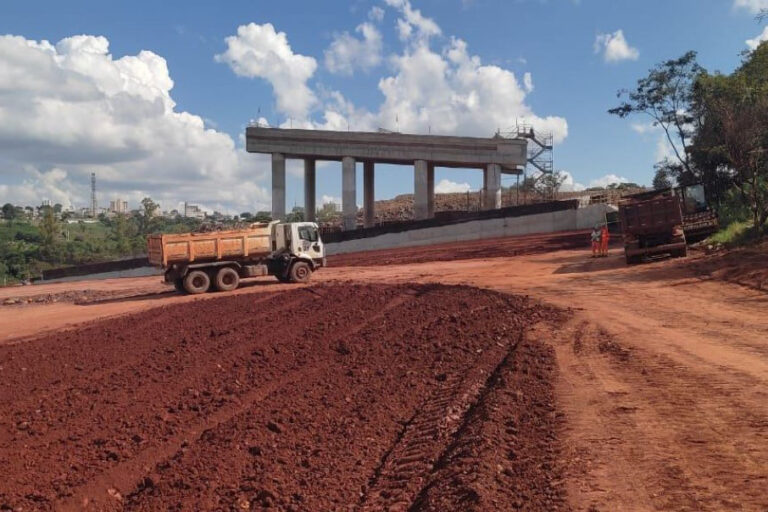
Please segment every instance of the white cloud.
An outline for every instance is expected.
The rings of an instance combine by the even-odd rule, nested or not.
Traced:
[[[578,191],[582,191],[586,188],[583,184],[576,182],[571,174],[567,171],[562,170],[558,172],[560,172],[565,178],[561,186],[560,190],[564,192]]]
[[[402,16],[397,22],[397,26],[400,37],[403,40],[409,39],[414,34],[419,40],[424,41],[431,37],[440,35],[442,31],[435,21],[422,15],[420,10],[413,8],[409,0],[385,0],[385,3],[399,11]]]
[[[251,24],[238,26],[237,35],[226,37],[227,51],[215,56],[216,61],[226,63],[238,75],[252,78],[257,77],[265,79],[272,85],[277,101],[277,109],[281,112],[300,119],[305,119],[316,102],[316,97],[307,83],[316,71],[317,63],[315,58],[294,53],[284,32],[277,32],[271,23],[261,25]]]
[[[597,35],[594,44],[594,50],[596,54],[602,53],[603,57],[606,62],[613,63],[628,60],[637,60],[639,57],[639,51],[635,48],[631,47],[626,40],[624,35],[623,30],[618,30],[612,34],[601,34]]]
[[[328,204],[341,205],[341,198],[331,196],[327,195],[322,195],[320,203],[321,206],[324,205]]]
[[[363,37],[359,39],[346,32],[336,35],[330,46],[325,52],[325,66],[331,72],[346,75],[352,75],[354,70],[358,68],[365,70],[369,70],[379,65],[382,60],[382,36],[374,25],[366,22],[359,25],[356,30]]]
[[[527,93],[531,93],[534,89],[533,81],[532,76],[530,72],[525,72],[523,78],[523,82],[525,89]]]
[[[533,90],[533,76],[525,73],[521,82],[513,72],[496,65],[484,65],[479,56],[469,54],[465,41],[453,37],[440,51],[432,48],[432,37],[443,33],[437,24],[413,8],[408,0],[385,0],[387,5],[396,9],[402,15],[397,21],[401,37],[405,39],[402,52],[388,57],[393,74],[380,78],[378,86],[384,98],[377,111],[357,107],[338,91],[310,90],[307,85],[310,70],[300,76],[298,91],[308,89],[301,97],[310,97],[315,108],[311,108],[305,103],[299,115],[280,126],[337,130],[374,130],[380,127],[414,133],[456,134],[490,136],[498,129],[507,129],[517,121],[532,124],[538,131],[553,132],[557,144],[567,136],[568,126],[565,118],[554,116],[540,117],[525,103],[526,95]],[[227,38],[230,50],[217,58],[230,64],[236,73],[258,76],[267,75],[263,68],[266,58],[255,58],[251,47],[266,46],[261,43],[263,32],[267,33],[272,46],[277,46],[285,56],[280,63],[290,62],[293,58],[312,59],[292,53],[285,33],[276,34],[272,25],[249,25],[239,26],[237,35]],[[364,22],[357,30],[364,34],[361,40],[346,34],[338,37],[326,53],[326,65],[336,71],[349,73],[355,66],[372,65],[374,61],[365,61],[362,48],[366,41],[377,41],[374,47],[378,50],[381,36],[373,25]],[[291,94],[274,87],[279,106],[282,94]]]
[[[462,193],[467,192],[471,190],[469,183],[459,183],[451,181],[447,179],[441,179],[435,186],[435,192],[440,194],[451,193]]]
[[[768,40],[768,26],[763,29],[762,33],[757,36],[753,39],[746,40],[746,44],[750,50],[754,51],[761,43]]]
[[[753,14],[757,14],[764,9],[768,9],[768,0],[734,0],[733,4],[734,8],[739,9],[744,9],[748,11]]]
[[[655,132],[661,129],[660,125],[654,126],[653,123],[631,123],[631,129],[637,133],[643,135],[649,133]]]
[[[484,65],[479,57],[468,53],[467,43],[453,37],[441,54],[433,51],[427,43],[420,43],[406,48],[403,54],[391,57],[390,62],[396,74],[380,79],[379,87],[385,99],[379,113],[381,126],[406,132],[420,133],[457,134],[488,136],[500,128],[507,128],[517,119],[533,124],[538,131],[553,131],[557,144],[567,136],[568,127],[566,120],[560,117],[538,117],[525,102],[526,92],[513,72],[495,65]]]
[[[589,182],[589,188],[600,187],[606,187],[612,184],[626,183],[629,181],[625,178],[614,174],[608,174]]]
[[[385,13],[384,9],[378,6],[372,6],[368,14],[368,17],[371,21],[380,22],[383,20]]]
[[[0,202],[39,204],[42,199],[79,206],[88,203],[90,173],[96,171],[100,204],[117,195],[136,205],[143,195],[150,195],[164,205],[174,205],[180,201],[207,202],[224,207],[263,205],[270,199],[259,182],[265,175],[266,161],[239,150],[230,136],[207,128],[201,117],[185,112],[177,112],[170,92],[173,86],[165,59],[148,50],[116,59],[110,55],[107,38],[81,35],[67,38],[54,45],[17,36],[0,36],[0,179],[4,185],[0,190]]]

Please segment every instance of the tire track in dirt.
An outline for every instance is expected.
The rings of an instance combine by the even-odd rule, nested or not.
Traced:
[[[473,366],[463,375],[453,374],[446,379],[425,402],[420,405],[414,417],[407,423],[393,445],[387,452],[381,464],[376,470],[369,487],[361,497],[357,510],[363,512],[386,510],[395,512],[407,510],[431,473],[435,463],[461,425],[466,413],[476,402],[496,368],[504,359],[510,348],[498,342],[479,357]]]

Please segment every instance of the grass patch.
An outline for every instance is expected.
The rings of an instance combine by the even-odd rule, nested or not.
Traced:
[[[711,243],[732,247],[744,245],[755,241],[760,238],[760,234],[753,226],[752,221],[734,221],[711,236],[707,241]]]

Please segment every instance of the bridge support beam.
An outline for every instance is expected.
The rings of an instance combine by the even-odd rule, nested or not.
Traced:
[[[485,196],[483,199],[483,210],[489,210],[497,209],[501,208],[501,166],[498,164],[488,164],[484,170],[484,186]]]
[[[434,209],[434,169],[426,160],[416,160],[414,163],[414,219],[421,220],[429,218],[434,214],[430,210],[430,203]]]
[[[285,177],[286,164],[285,155],[281,153],[272,153],[272,218],[275,220],[285,220],[286,188],[286,175]]]
[[[304,196],[305,220],[309,222],[315,222],[316,218],[316,161],[313,159],[304,159]]]
[[[354,230],[357,224],[356,215],[357,215],[356,194],[356,162],[354,158],[350,157],[342,157],[342,208],[343,230]]]
[[[363,204],[364,212],[364,227],[372,227],[375,222],[375,188],[374,188],[375,172],[374,161],[366,161],[364,164],[364,173],[363,177],[364,187],[364,200]]]

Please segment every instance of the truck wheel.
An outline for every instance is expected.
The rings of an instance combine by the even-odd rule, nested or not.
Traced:
[[[223,267],[216,273],[215,280],[215,286],[218,291],[231,291],[237,288],[239,284],[239,276],[236,270],[230,267]]]
[[[290,281],[298,283],[304,283],[308,282],[311,276],[312,271],[308,263],[301,261],[297,261],[299,262],[294,263],[290,270]]]
[[[183,281],[184,289],[190,294],[199,294],[204,293],[209,289],[210,283],[210,278],[208,274],[201,270],[193,270],[187,274]]]

